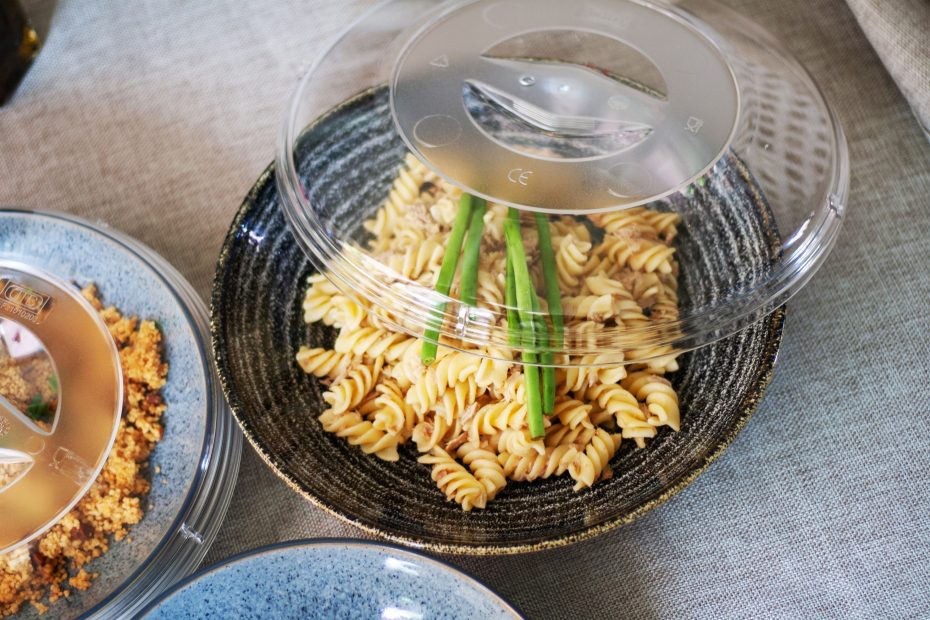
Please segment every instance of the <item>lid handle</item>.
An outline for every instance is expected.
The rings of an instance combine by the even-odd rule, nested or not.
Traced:
[[[705,173],[727,151],[739,117],[739,96],[732,68],[710,39],[681,17],[658,7],[631,1],[589,0],[579,3],[556,0],[477,0],[456,4],[415,32],[398,56],[390,82],[392,115],[399,133],[416,156],[443,177],[472,194],[497,203],[534,211],[583,214],[642,205],[677,191]],[[614,64],[655,75],[650,85],[610,70]],[[617,56],[635,56],[632,62],[617,62]]]

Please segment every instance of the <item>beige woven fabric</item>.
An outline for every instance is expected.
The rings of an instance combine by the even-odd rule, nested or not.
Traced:
[[[930,140],[930,0],[847,0],[862,29],[907,98]]]
[[[848,221],[834,252],[822,270],[792,302],[777,376],[758,414],[724,456],[682,494],[630,526],[566,549],[509,558],[452,558],[454,563],[482,578],[533,618],[669,618],[930,617],[930,405],[929,234],[930,149],[904,99],[842,0],[729,0],[779,35],[813,73],[836,108],[849,137],[853,179]],[[281,115],[298,71],[369,1],[279,0],[266,2],[155,0],[73,0],[26,2],[39,10],[54,9],[47,45],[11,105],[0,109],[0,203],[66,211],[106,222],[143,240],[172,261],[206,297],[217,254],[228,224],[254,180],[271,159]],[[207,562],[273,541],[316,536],[360,536],[359,532],[315,508],[285,487],[247,447],[239,483],[227,520]]]

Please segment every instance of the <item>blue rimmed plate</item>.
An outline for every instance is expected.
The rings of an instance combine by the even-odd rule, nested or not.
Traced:
[[[464,619],[510,619],[523,617],[487,587],[451,566],[421,554],[393,546],[338,539],[322,539],[284,543],[258,549],[232,558],[205,570],[179,585],[143,612],[142,617],[153,620],[183,618],[191,620],[213,618],[378,618],[408,620],[425,618]]]

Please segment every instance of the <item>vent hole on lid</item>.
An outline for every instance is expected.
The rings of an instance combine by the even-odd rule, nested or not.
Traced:
[[[543,109],[532,108],[525,102],[503,99],[488,86],[466,81],[463,87],[463,97],[466,109],[474,122],[486,135],[502,146],[530,156],[548,159],[575,160],[610,156],[643,141],[652,132],[651,128],[635,125],[605,129],[601,131],[582,131],[565,126],[553,127],[547,114]]]
[[[654,63],[633,48],[613,38],[593,33],[562,30],[544,30],[513,37],[495,45],[483,53],[480,75],[463,80],[464,104],[476,126],[497,143],[514,151],[542,159],[569,160],[606,158],[639,144],[649,137],[665,103],[666,84]]]
[[[659,100],[666,100],[668,90],[665,80],[655,63],[637,49],[615,38],[596,33],[576,30],[541,30],[521,34],[497,43],[483,53],[485,58],[538,63],[551,63],[577,66],[634,88]]]

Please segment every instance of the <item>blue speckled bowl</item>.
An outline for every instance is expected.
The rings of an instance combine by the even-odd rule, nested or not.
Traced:
[[[49,612],[56,618],[71,618],[92,612],[97,617],[126,617],[198,566],[219,528],[235,483],[242,441],[233,423],[213,373],[209,352],[206,310],[202,302],[177,271],[147,247],[117,232],[69,216],[0,208],[0,256],[20,260],[82,286],[96,282],[105,303],[117,306],[123,313],[156,320],[162,329],[169,375],[163,396],[168,406],[164,419],[165,435],[151,456],[152,472],[157,470],[148,499],[149,507],[142,522],[131,529],[131,542],[114,543],[109,552],[88,567],[100,575],[85,592],[74,591],[69,599],[56,602]],[[20,617],[33,617],[36,613],[27,605]]]
[[[520,614],[487,587],[449,565],[423,555],[397,547],[349,540],[322,539],[314,541],[298,541],[270,546],[240,555],[205,570],[181,584],[147,609],[141,616],[150,620],[184,618],[189,620],[213,618],[315,618],[472,619],[521,618]]]

